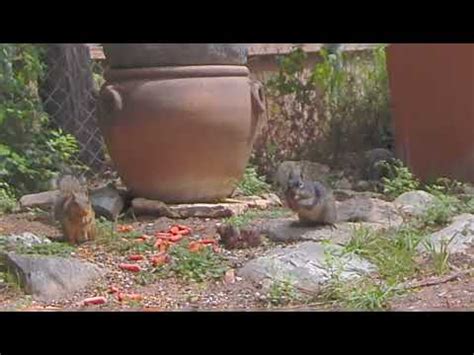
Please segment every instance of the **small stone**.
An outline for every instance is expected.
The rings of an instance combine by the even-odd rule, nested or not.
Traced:
[[[354,189],[357,191],[367,191],[372,190],[372,184],[368,181],[364,180],[360,180],[355,184]]]
[[[224,278],[224,282],[227,284],[234,284],[235,282],[235,271],[234,269],[230,269],[226,271]]]
[[[39,208],[45,210],[50,210],[53,205],[56,199],[59,192],[58,190],[50,190],[52,191],[47,191],[39,193],[25,195],[21,197],[19,201],[21,209],[34,208]]]

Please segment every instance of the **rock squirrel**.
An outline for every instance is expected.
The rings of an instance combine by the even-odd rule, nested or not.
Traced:
[[[290,209],[297,213],[299,220],[305,224],[325,224],[333,226],[337,219],[336,201],[331,190],[318,181],[305,180],[302,175],[300,169],[295,169],[290,172],[285,193],[285,199],[287,204]]]

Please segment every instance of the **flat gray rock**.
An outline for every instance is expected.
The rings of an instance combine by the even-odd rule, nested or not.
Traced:
[[[25,293],[32,295],[37,299],[46,302],[63,298],[68,296],[84,288],[93,281],[99,278],[103,275],[103,271],[93,264],[74,259],[56,257],[29,255],[21,255],[14,253],[7,253],[2,255],[3,262],[6,266],[8,271],[16,276]]]
[[[423,214],[431,207],[436,203],[437,198],[433,195],[425,191],[419,190],[405,192],[394,200],[394,206],[404,213],[410,215],[415,216],[419,216]]]
[[[441,230],[428,236],[425,240],[432,243],[433,246],[439,251],[443,243],[447,243],[452,238],[454,239],[448,245],[448,249],[450,253],[467,253],[474,245],[474,214],[463,214],[454,218],[452,224]],[[427,251],[426,246],[423,242],[418,245],[418,250],[422,252]],[[474,257],[474,254],[469,256]]]
[[[333,243],[343,245],[347,243],[351,238],[354,232],[354,230],[363,226],[374,229],[374,230],[382,228],[384,226],[380,224],[359,222],[352,222],[338,223],[336,229],[329,226],[303,226],[299,224],[297,218],[281,218],[279,219],[273,219],[265,221],[259,228],[261,233],[274,242],[316,241],[320,241],[329,240]]]
[[[400,213],[393,204],[393,203],[378,199],[364,196],[357,196],[337,203],[337,209],[338,221],[343,222],[364,222],[381,224],[387,227],[397,227],[403,223],[403,219]]]
[[[384,200],[385,196],[382,194],[376,192],[368,191],[357,191],[345,189],[334,189],[333,192],[334,197],[339,201],[344,201],[349,199],[358,197],[373,198]]]
[[[45,210],[49,210],[55,201],[59,192],[58,190],[52,190],[38,193],[25,195],[21,197],[19,201],[21,209],[34,208],[39,208]]]
[[[133,210],[136,215],[147,215],[160,217],[179,218],[188,218],[192,217],[203,218],[224,218],[242,214],[249,208],[248,204],[243,202],[237,203],[230,202],[226,203],[203,203],[183,204],[167,205],[160,201],[150,200],[143,198],[135,198],[132,202],[132,206]]]
[[[376,268],[369,262],[353,254],[342,254],[341,247],[330,245],[325,245],[313,242],[304,242],[294,246],[274,249],[266,255],[248,262],[238,271],[238,275],[252,281],[257,283],[274,282],[289,282],[296,286],[312,292],[317,292],[322,285],[329,281],[334,273],[340,271],[340,277],[345,280],[356,278],[368,273],[375,272]]]

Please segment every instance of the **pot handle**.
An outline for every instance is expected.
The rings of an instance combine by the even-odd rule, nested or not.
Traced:
[[[253,107],[256,111],[259,116],[265,112],[266,110],[265,101],[265,97],[263,84],[259,81],[255,80],[251,80],[251,87],[252,105]]]
[[[263,121],[266,117],[265,113],[266,111],[264,87],[260,81],[251,79],[250,82],[251,95],[252,113],[252,131],[250,139],[251,144],[253,144],[259,133],[263,125]]]
[[[122,110],[123,106],[123,100],[119,92],[115,89],[113,85],[105,85],[102,90],[100,97],[101,107],[101,111],[105,116],[109,116],[112,114]]]

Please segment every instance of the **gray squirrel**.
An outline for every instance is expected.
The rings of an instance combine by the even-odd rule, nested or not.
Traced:
[[[297,213],[299,219],[303,224],[320,225],[330,225],[334,227],[334,223],[336,223],[337,219],[336,201],[331,190],[318,181],[304,180],[302,173],[299,169],[294,169],[290,171],[285,193],[285,199],[288,207],[292,210]]]

